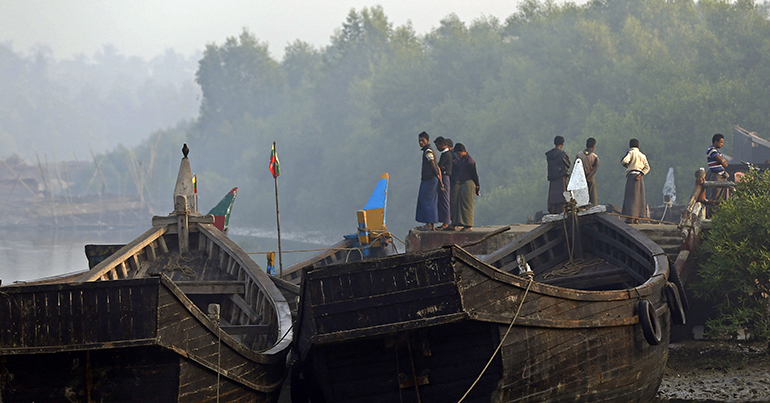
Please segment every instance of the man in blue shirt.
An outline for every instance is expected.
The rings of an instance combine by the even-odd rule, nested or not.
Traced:
[[[728,163],[719,150],[724,144],[724,135],[717,133],[712,138],[712,144],[707,150],[707,160],[708,168],[706,177],[706,181],[725,181],[729,179],[729,174],[725,169]],[[729,198],[729,188],[712,188],[706,190],[706,196],[708,200],[717,203],[721,200]],[[707,204],[707,217],[710,217],[712,213],[712,207]]]

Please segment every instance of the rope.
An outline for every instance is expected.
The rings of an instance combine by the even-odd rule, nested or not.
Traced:
[[[282,253],[293,253],[304,252],[323,251],[327,251],[350,250],[356,250],[361,248],[319,248],[317,249],[311,249],[291,250],[289,251],[283,250]],[[271,253],[268,251],[262,251],[258,252],[247,252],[247,254],[266,254]]]
[[[619,217],[626,218],[641,220],[666,224],[674,225],[678,225],[679,224],[673,222],[667,221],[658,220],[649,218],[637,217],[631,216],[615,213],[607,213],[613,216]]]
[[[510,323],[506,332],[499,344],[482,371],[470,387],[458,402],[461,403],[468,395],[476,385],[489,367],[497,354],[500,350],[509,334],[515,321],[518,317],[521,309],[529,291],[531,286],[534,281],[534,273],[530,272],[527,272],[522,275],[528,277],[529,281],[525,292],[522,298],[518,308],[515,315]]]
[[[368,245],[363,247],[341,248],[323,248],[311,249],[289,250],[290,251],[283,250],[282,253],[299,253],[303,252],[326,251],[351,251],[355,250],[362,251],[362,249],[371,247]],[[247,254],[252,255],[267,254],[271,252],[267,251],[261,251],[259,252],[247,252]],[[371,241],[376,240],[380,238],[386,238],[387,236],[383,234],[375,237]],[[396,239],[405,245],[405,243],[394,235],[390,233],[390,236]]]
[[[577,259],[566,263],[562,268],[546,273],[543,277],[543,279],[549,279],[559,277],[566,277],[578,274],[584,269],[588,267],[595,266],[604,262],[604,259],[598,258],[589,261],[585,261],[585,259]]]
[[[179,271],[184,275],[188,277],[194,278],[197,274],[195,270],[191,266],[179,264],[179,261],[190,262],[194,260],[194,258],[186,259],[182,256],[178,255],[176,260],[172,263],[170,262],[168,266],[163,268],[162,271],[166,271],[170,272]],[[205,268],[205,261],[204,263],[204,270]]]
[[[221,329],[218,329],[217,334],[218,341],[217,366],[219,370],[217,372],[217,392],[216,397],[217,395],[216,402],[219,403],[220,401],[220,374],[222,369],[221,364]]]
[[[406,245],[406,243],[393,234],[391,234],[392,237],[400,242],[404,245]]]
[[[571,243],[568,238],[566,244],[569,257],[569,261],[560,268],[544,274],[543,279],[547,279],[559,277],[566,277],[576,275],[586,268],[598,265],[604,262],[604,259],[598,258],[588,261],[584,259],[574,259],[575,241],[575,236],[578,226],[578,218],[577,214],[579,210],[576,201],[573,199],[565,204],[565,213],[569,214],[572,221],[572,231],[568,231],[566,219],[562,220],[566,239],[570,232],[572,238]]]

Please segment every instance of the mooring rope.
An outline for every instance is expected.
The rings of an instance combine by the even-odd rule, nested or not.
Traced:
[[[221,327],[217,332],[218,343],[217,364],[217,400],[216,398],[217,403],[221,402],[220,401],[220,379],[222,367],[221,366]]]
[[[668,221],[658,220],[649,218],[637,217],[626,215],[615,213],[607,213],[613,216],[625,218],[634,219],[652,222],[674,225],[678,225],[678,223],[676,223]]]
[[[479,381],[489,367],[506,340],[513,325],[518,316],[532,284],[534,281],[534,273],[530,271],[523,273],[523,276],[527,277],[529,280],[528,284],[515,315],[511,321],[506,332],[500,342],[493,354],[488,361],[484,368],[476,379],[466,392],[458,402],[461,403],[469,394]]]
[[[544,274],[543,279],[549,279],[557,277],[566,277],[578,274],[584,269],[590,267],[598,265],[604,262],[604,259],[598,258],[588,261],[584,259],[574,259],[575,241],[575,234],[578,229],[578,214],[579,209],[576,201],[573,199],[565,204],[565,213],[569,214],[572,221],[572,230],[568,231],[566,222],[566,218],[562,221],[563,223],[566,244],[569,260],[563,267]],[[571,244],[569,238],[571,232]]]
[[[322,248],[312,249],[286,250],[282,250],[282,253],[299,253],[303,252],[326,251],[351,251],[356,250],[360,251],[371,246],[369,245],[362,247],[356,247],[346,248],[342,247],[334,248]],[[257,252],[247,252],[247,254],[252,255],[268,254],[271,251],[261,251]],[[399,241],[403,244],[405,244],[404,242],[394,235],[390,233],[390,237],[391,237]],[[372,241],[376,240],[380,238],[385,238],[388,236],[383,235],[372,238]]]

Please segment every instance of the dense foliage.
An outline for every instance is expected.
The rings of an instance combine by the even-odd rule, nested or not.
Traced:
[[[282,61],[274,60],[265,44],[246,31],[224,42],[207,46],[195,77],[203,92],[200,116],[192,129],[176,128],[171,133],[185,131],[204,200],[212,204],[233,185],[241,188],[232,223],[268,228],[274,226],[275,189],[267,168],[271,143],[276,140],[284,174],[278,180],[283,227],[288,231],[321,230],[332,233],[353,230],[356,210],[362,208],[374,183],[383,171],[390,174],[388,226],[398,235],[412,227],[419,176],[417,133],[424,130],[463,143],[478,164],[482,195],[476,202],[476,225],[521,222],[546,206],[545,154],[557,134],[566,137],[565,148],[573,159],[588,137],[596,137],[601,166],[597,175],[600,203],[622,204],[624,170],[619,163],[631,138],[639,138],[653,169],[645,181],[649,205],[662,203],[662,188],[668,167],[674,167],[680,194],[690,194],[692,172],[705,164],[705,151],[714,132],[727,134],[725,152],[730,155],[731,123],[762,133],[770,126],[770,27],[766,5],[751,1],[625,0],[593,0],[584,5],[524,0],[518,12],[503,21],[490,17],[466,23],[450,13],[433,31],[420,35],[409,25],[393,26],[380,6],[351,11],[326,48],[318,49],[300,41],[287,45]],[[179,145],[158,151],[165,160],[177,161]],[[156,164],[155,182],[164,180],[168,164]]]
[[[718,317],[707,322],[708,336],[716,338],[736,337],[741,329],[746,329],[754,337],[765,342],[770,341],[770,248],[767,243],[770,233],[770,170],[760,173],[753,171],[738,183],[733,197],[720,205],[713,219],[713,227],[706,235],[701,251],[705,258],[699,272],[700,282],[696,284],[698,295],[712,300],[719,313]]]

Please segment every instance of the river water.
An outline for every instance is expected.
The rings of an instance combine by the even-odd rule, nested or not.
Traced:
[[[145,227],[126,227],[117,229],[91,230],[79,230],[67,228],[51,229],[47,228],[35,229],[0,229],[0,279],[3,285],[80,271],[88,269],[88,264],[84,250],[85,244],[126,244],[146,231]],[[278,269],[278,251],[277,238],[267,231],[244,228],[231,228],[229,236],[245,250],[264,269],[266,265],[265,251],[276,251],[276,269]],[[331,235],[306,237],[289,234],[289,239],[282,239],[283,261],[285,267],[319,252],[314,251],[293,252],[299,250],[307,250],[327,248],[342,239],[342,235],[337,236]],[[316,238],[319,242],[310,242],[303,238]]]

